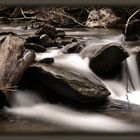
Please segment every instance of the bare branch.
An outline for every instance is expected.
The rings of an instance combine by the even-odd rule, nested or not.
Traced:
[[[90,28],[89,27],[85,25],[82,23],[81,23],[71,16],[69,16],[65,14],[59,12],[59,13],[52,11],[54,12],[50,12],[51,14],[55,14],[61,16],[66,17],[72,20],[76,23],[80,25],[81,26],[86,27]]]

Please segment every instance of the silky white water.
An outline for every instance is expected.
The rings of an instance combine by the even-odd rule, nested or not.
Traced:
[[[129,98],[129,102],[132,103],[139,105],[140,105],[140,85],[139,87],[140,83],[140,77],[138,69],[136,60],[136,56],[134,55],[133,55],[126,59],[129,74],[130,78],[130,79],[129,78],[128,80],[127,74],[125,70],[122,71],[124,71],[123,74],[122,80],[103,80],[105,85],[107,86],[111,93],[110,99],[111,98],[116,99],[124,101],[128,101]],[[129,80],[131,80],[132,83],[134,87],[129,83],[128,88],[127,86],[127,82],[129,82]],[[128,95],[128,100],[127,98]]]
[[[74,111],[73,109],[62,106],[46,103],[45,104],[40,101],[36,94],[32,94],[32,96],[27,95],[29,94],[17,93],[19,94],[15,94],[15,99],[14,103],[15,103],[14,107],[12,109],[8,109],[8,111],[13,113],[45,121],[48,121],[57,124],[62,125],[76,129],[86,131],[98,131],[111,132],[115,132],[136,131],[137,127],[126,123],[118,119],[109,117],[98,113],[90,113]],[[77,55],[64,55],[62,56],[58,56],[58,58],[55,58],[55,64],[53,64],[64,68],[67,70],[72,71],[81,75],[82,76],[86,77],[90,80],[95,82],[95,74],[91,72],[84,60],[83,60]],[[134,91],[131,92],[133,93],[127,93],[126,90],[125,84],[118,82],[114,80],[115,81],[103,81],[103,82],[108,88],[111,92],[111,94],[110,98],[116,99],[124,101],[127,101],[126,94],[129,94],[129,100],[131,103],[140,104],[139,100],[140,94],[138,90]],[[136,77],[138,78],[138,73],[135,73]],[[131,64],[129,60],[127,65]],[[134,81],[132,74],[131,76],[133,81]],[[134,61],[133,57],[131,61]],[[137,82],[140,82],[139,81],[137,78]],[[98,79],[96,82],[99,83]],[[105,127],[108,126],[107,128]]]
[[[137,131],[137,127],[131,124],[129,124],[118,119],[106,116],[99,113],[83,112],[78,111],[61,105],[57,105],[48,103],[43,103],[38,95],[33,93],[29,96],[27,92],[23,94],[19,92],[19,93],[15,94],[14,100],[12,108],[6,108],[7,111],[12,113],[22,115],[26,117],[29,117],[44,121],[50,122],[75,129],[86,131],[93,131],[116,132],[125,132],[131,131],[129,132]],[[115,99],[128,102],[129,98],[129,103],[133,103],[139,105],[140,105],[140,87],[139,89],[140,81],[139,74],[138,70],[135,56],[130,57],[126,60],[130,79],[134,86],[134,90],[132,87],[130,88],[131,92],[126,91],[127,81],[125,70],[123,70],[123,76],[122,80],[105,80],[98,77],[89,69],[88,65],[88,61],[81,58],[80,54],[62,54],[60,50],[55,49],[48,51],[45,53],[36,54],[36,60],[38,60],[49,57],[54,57],[55,61],[53,65],[64,68],[64,69],[80,75],[87,78],[95,83],[100,84],[102,81],[109,90],[110,90],[111,94],[110,99]],[[103,33],[99,34],[96,30],[96,33],[92,34],[94,36],[87,37],[91,43],[87,43],[88,45],[82,52],[84,55],[84,51],[90,51],[91,47],[98,45],[102,45],[113,42],[122,43],[123,39],[122,38],[123,36],[119,34],[111,35],[107,35]],[[75,32],[76,35],[81,33],[79,32]],[[97,37],[95,42],[94,43],[95,37]],[[68,35],[72,34],[70,31]],[[101,42],[97,42],[98,39]]]

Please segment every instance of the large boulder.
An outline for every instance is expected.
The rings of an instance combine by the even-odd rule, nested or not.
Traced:
[[[126,27],[124,33],[125,37],[125,41],[135,41],[140,39],[140,20],[139,19],[135,19],[135,20],[130,21]]]
[[[34,51],[32,51],[25,49],[24,44],[24,39],[17,36],[9,35],[2,41],[3,41],[0,46],[0,107],[7,105],[7,101],[9,100],[5,99],[10,96],[13,91],[15,91],[17,84],[25,70],[27,69],[30,64],[34,62],[35,58],[35,54]]]
[[[103,46],[101,45],[96,47],[92,47],[92,49],[90,49],[90,48],[86,50],[86,48],[82,51],[80,55],[84,58],[88,57],[89,59],[89,66],[93,72],[99,76],[103,75],[108,72],[112,69],[118,65],[129,56],[127,52],[120,44],[115,43],[111,43]]]
[[[102,83],[100,84],[94,83],[90,81],[86,78],[80,76],[80,75],[69,72],[62,68],[56,66],[40,63],[42,64],[37,64],[30,67],[25,73],[23,77],[20,82],[19,87],[22,88],[33,90],[40,92],[40,96],[41,95],[49,100],[57,100],[57,101],[61,100],[66,101],[68,100],[77,102],[82,103],[90,103],[99,102],[105,99],[106,99],[106,97],[110,95],[110,93]]]

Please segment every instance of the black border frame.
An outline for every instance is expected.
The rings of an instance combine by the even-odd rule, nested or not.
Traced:
[[[45,4],[47,6],[66,6],[64,5],[71,6],[85,6],[100,5],[122,5],[133,6],[137,6],[139,5],[140,7],[140,1],[138,0],[0,0],[0,6],[1,4],[6,5],[43,5]]]
[[[52,133],[48,134],[49,133],[45,134],[0,134],[0,140],[22,140],[26,139],[35,140],[47,140],[45,139],[54,140],[75,140],[73,139],[79,140],[77,139],[84,140],[91,140],[95,139],[100,140],[119,140],[139,140],[140,138],[140,133],[92,133],[75,133],[77,134],[71,133],[64,133],[66,134],[58,133]],[[117,5],[124,6],[140,6],[140,0],[0,0],[0,5],[25,5],[30,6],[30,5],[34,6],[38,6],[45,5],[49,7],[52,6],[92,6],[96,5],[113,6],[119,6]]]

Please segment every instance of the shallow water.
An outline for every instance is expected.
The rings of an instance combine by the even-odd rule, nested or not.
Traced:
[[[125,70],[123,70],[123,76],[122,80],[117,81],[116,79],[108,80],[102,79],[102,82],[107,86],[111,93],[108,103],[102,107],[99,112],[95,111],[95,106],[93,110],[91,106],[89,111],[87,107],[86,109],[77,109],[72,107],[68,107],[63,104],[60,105],[56,104],[44,103],[41,99],[37,94],[33,93],[28,94],[28,92],[24,93],[20,92],[14,94],[14,102],[12,108],[7,108],[3,111],[9,114],[2,120],[0,122],[4,128],[5,126],[6,128],[5,130],[0,132],[10,132],[11,127],[13,131],[12,132],[18,132],[22,133],[27,132],[29,133],[34,132],[42,133],[53,132],[81,132],[122,132],[120,133],[129,132],[140,132],[140,123],[139,119],[140,113],[140,91],[139,87],[140,83],[139,74],[136,63],[135,56],[131,56],[131,57],[127,59],[127,65],[131,80],[135,87],[135,91],[131,86],[130,88],[131,92],[129,93],[127,92],[126,87],[127,82]],[[94,46],[107,44],[113,42],[123,44],[123,36],[120,31],[113,30],[99,29],[95,30],[85,29],[65,29],[67,35],[76,37],[81,38],[87,42],[86,47],[80,55],[78,54],[63,54],[57,49],[51,49],[45,53],[36,54],[36,59],[39,60],[48,57],[54,57],[55,61],[54,65],[65,68],[67,70],[71,71],[89,79],[100,84],[99,80],[95,78],[97,76],[88,68],[88,60],[83,60],[80,56],[84,54],[84,51],[88,51]],[[35,31],[29,30],[25,30],[20,27],[4,27],[0,26],[0,31],[14,31],[20,35],[24,35],[31,34]],[[136,51],[134,48],[138,46],[128,42],[126,47],[129,51],[130,54],[134,54]],[[8,118],[12,115],[13,119],[12,123],[8,121]],[[29,125],[32,125],[31,129],[28,128]],[[20,126],[20,121],[23,126]],[[10,128],[7,128],[7,124]],[[39,126],[40,130],[37,130]],[[23,122],[26,121],[26,123]]]

